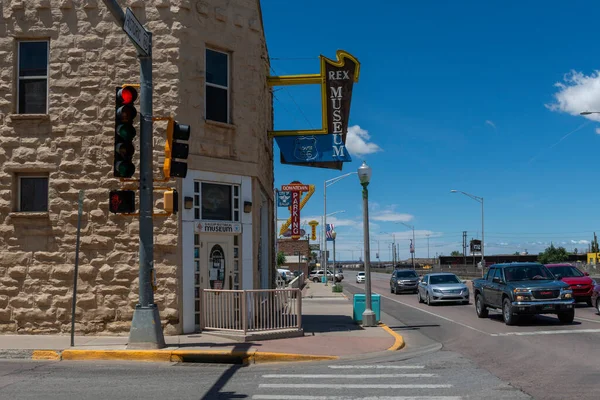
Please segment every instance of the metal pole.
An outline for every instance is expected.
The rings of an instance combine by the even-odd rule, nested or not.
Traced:
[[[75,259],[74,276],[72,306],[71,333],[71,347],[74,347],[75,318],[76,308],[78,269],[79,260],[80,240],[81,221],[83,208],[84,190],[80,190],[78,200],[78,218],[77,225],[76,244]]]
[[[328,258],[327,253],[327,248],[326,227],[326,218],[327,214],[326,201],[326,181],[324,181],[324,218],[323,234],[324,240],[324,265],[323,269],[325,280],[325,286],[329,285],[328,284],[327,269]]]
[[[139,184],[140,196],[139,235],[139,301],[134,311],[127,348],[132,349],[154,349],[166,347],[158,309],[154,302],[152,285],[153,271],[153,221],[152,217],[153,207],[153,176],[152,169],[153,143],[152,94],[153,90],[152,71],[152,33],[147,31],[150,41],[148,56],[136,46],[140,67],[140,180]],[[116,0],[104,0],[105,4],[121,28],[125,21],[125,14]]]
[[[484,200],[482,196],[481,200],[482,216],[482,232],[481,251],[481,255],[482,273],[482,277],[484,277],[485,273],[484,249]]]
[[[413,270],[415,270],[415,260],[416,244],[415,239],[414,226],[412,226],[413,238],[413,245],[412,262]]]
[[[370,259],[369,223],[368,208],[368,188],[367,190],[368,183],[362,183],[363,189],[362,193],[363,197],[363,222],[364,244],[364,262],[366,279],[365,284],[366,288],[365,293],[365,311],[363,312],[362,319],[363,326],[371,327],[376,325],[376,315],[372,309],[371,292],[371,282]]]
[[[332,287],[335,280],[336,260],[336,255],[335,253],[336,241],[334,237],[333,244],[333,266],[332,271],[333,275],[332,280]]]

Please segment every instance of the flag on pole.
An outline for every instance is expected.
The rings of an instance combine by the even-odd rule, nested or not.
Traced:
[[[326,227],[326,240],[329,241],[333,241],[332,233],[334,229],[334,224],[327,224]]]
[[[412,239],[410,239],[410,252],[411,254],[414,253],[414,245]]]

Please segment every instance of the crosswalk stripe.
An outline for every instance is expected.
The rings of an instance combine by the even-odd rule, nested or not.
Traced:
[[[311,383],[301,384],[289,384],[285,383],[279,384],[274,384],[270,383],[268,384],[259,384],[259,388],[279,388],[302,389],[433,389],[450,388],[454,386],[450,384],[334,384],[330,383],[324,384],[315,384]]]
[[[252,400],[462,400],[462,396],[378,396],[360,397],[338,396],[322,396],[300,395],[253,395]]]
[[[414,374],[408,373],[406,374],[349,374],[345,375],[333,374],[271,374],[261,376],[264,378],[284,378],[307,379],[360,379],[397,378],[415,378],[436,377],[436,374],[428,373],[418,373]]]
[[[393,365],[330,365],[329,368],[334,369],[424,369],[424,366],[412,365],[401,366]]]

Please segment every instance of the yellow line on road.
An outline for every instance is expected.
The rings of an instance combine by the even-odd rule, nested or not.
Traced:
[[[396,351],[401,349],[405,347],[405,343],[403,338],[401,335],[394,331],[385,324],[380,322],[379,326],[385,330],[387,332],[394,337],[395,341],[393,345],[389,348],[386,350],[392,351]]]

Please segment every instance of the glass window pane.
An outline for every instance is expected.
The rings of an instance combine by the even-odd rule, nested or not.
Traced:
[[[198,195],[194,195],[194,206],[196,206],[196,207],[200,205],[200,196]]]
[[[234,237],[234,245],[237,246],[238,244],[238,237],[236,234]]]
[[[197,247],[195,248],[194,249],[194,258],[199,258],[199,248]]]
[[[194,234],[194,245],[198,246],[199,244],[199,236],[198,234]]]
[[[199,261],[195,261],[195,271],[198,272],[200,271],[200,266]]]
[[[48,42],[19,42],[19,76],[47,76],[48,54]]]
[[[239,198],[234,198],[234,204],[233,208],[235,209],[239,209]]]
[[[196,219],[200,219],[200,215],[199,210],[197,207],[194,211],[194,218]]]
[[[20,180],[21,185],[20,190],[20,211],[27,212],[43,212],[48,211],[48,178],[30,178],[22,177]]]
[[[240,212],[236,211],[234,213],[234,221],[239,221],[239,213]]]
[[[194,191],[195,193],[199,193],[199,182],[194,182]]]
[[[46,114],[47,112],[46,108],[47,92],[47,79],[32,79],[30,80],[19,80],[19,108],[18,112],[22,114]]]
[[[200,324],[200,316],[199,314],[195,314],[195,324],[198,325]]]
[[[232,216],[231,199],[231,185],[226,185],[207,183],[202,183],[202,219],[209,220],[221,220],[230,221]]]
[[[196,301],[195,302],[195,308],[196,312],[200,312],[201,311],[200,308],[200,301],[198,300]]]
[[[226,123],[228,123],[228,111],[227,90],[210,86],[206,86],[206,119]]]
[[[228,87],[228,67],[227,63],[228,55],[225,53],[217,52],[212,50],[206,49],[206,82]]]
[[[237,196],[235,197],[239,196],[239,186],[234,186],[234,196]]]

